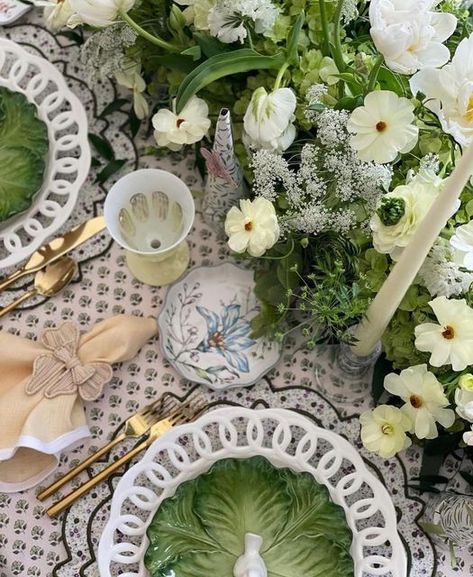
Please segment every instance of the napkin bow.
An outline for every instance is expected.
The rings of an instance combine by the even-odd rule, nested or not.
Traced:
[[[25,390],[28,395],[33,395],[42,389],[45,397],[49,399],[66,394],[79,394],[84,401],[91,401],[97,399],[100,395],[104,385],[111,380],[113,373],[111,365],[105,362],[99,362],[82,363],[78,355],[80,334],[75,324],[71,322],[66,322],[58,328],[46,330],[41,337],[41,341],[45,348],[50,350],[50,353],[39,355],[34,361],[32,374],[25,384]]]

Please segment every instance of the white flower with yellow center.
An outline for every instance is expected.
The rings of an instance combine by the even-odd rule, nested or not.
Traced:
[[[244,139],[246,143],[258,149],[267,149],[281,152],[287,149],[295,139],[296,129],[293,123],[297,101],[294,92],[289,88],[280,88],[268,94],[264,87],[259,87],[254,92],[244,116]]]
[[[415,328],[415,346],[419,351],[431,353],[430,362],[431,366],[439,367],[451,364],[454,371],[462,371],[469,365],[473,364],[473,312],[464,299],[459,300],[451,299],[441,296],[433,300],[429,303],[437,318],[439,324],[433,323],[426,323],[419,325]]]
[[[350,141],[351,145],[358,153],[360,160],[365,161],[373,161],[379,164],[388,163],[394,161],[399,153],[407,153],[415,147],[418,139],[418,129],[413,123],[415,119],[413,105],[407,98],[401,97],[391,91],[382,90],[371,92],[365,97],[364,104],[353,111],[347,123],[347,128],[353,135]]]
[[[399,374],[392,373],[386,376],[384,383],[384,387],[388,392],[401,398],[405,403],[400,410],[408,417],[412,424],[410,432],[415,434],[419,439],[432,439],[438,437],[438,432],[436,424],[438,422],[444,427],[450,427],[456,418],[453,409],[448,409],[449,403],[442,386],[433,373],[427,371],[427,366],[423,364],[414,366],[404,370]]]
[[[252,201],[248,200],[240,200],[240,209],[234,206],[228,212],[225,223],[225,232],[229,238],[228,243],[231,250],[238,253],[242,253],[246,251],[252,256],[257,257],[261,256],[277,242],[280,231],[274,206],[270,201],[261,197],[259,197]]]
[[[122,13],[126,13],[132,9],[137,0],[70,0],[70,4],[74,14],[69,20],[68,24],[72,27],[77,25],[86,24],[95,27],[100,28],[108,26],[119,20]]]
[[[470,270],[473,270],[473,220],[464,225],[462,225],[456,228],[455,233],[451,238],[450,241],[451,246],[455,249],[455,259],[458,264]]]
[[[462,418],[473,424],[473,376],[470,372],[460,377],[457,390],[455,392],[456,413]]]
[[[447,63],[450,57],[450,53],[447,47],[443,44],[455,31],[457,24],[457,19],[454,15],[447,12],[437,12],[432,10],[439,4],[439,0],[371,0],[370,5],[369,17],[371,26],[370,32],[377,49],[384,55],[387,66],[397,73],[404,74],[414,74],[418,69],[440,67]]]
[[[443,187],[445,181],[430,171],[424,171],[416,176],[407,184],[398,186],[391,192],[384,195],[377,210],[371,219],[370,224],[373,234],[373,244],[378,253],[389,254],[395,261],[399,258],[403,250],[409,243]]]
[[[361,428],[361,439],[365,447],[370,451],[378,454],[384,458],[390,458],[400,451],[405,449],[411,445],[411,440],[405,433],[411,429],[412,424],[410,420],[399,408],[387,405],[381,405],[372,410],[367,411],[361,414],[360,418]]]
[[[194,95],[186,104],[180,113],[178,114],[168,109],[160,109],[153,117],[152,122],[155,130],[154,133],[155,139],[158,145],[170,148],[175,151],[181,149],[183,145],[192,144],[201,140],[207,133],[211,125],[211,122],[208,117],[209,111],[207,103]],[[175,106],[175,100],[172,105]]]
[[[440,69],[429,69],[421,70],[411,78],[410,83],[411,89],[414,94],[421,92],[426,96],[425,106],[435,113],[439,120],[444,131],[452,136],[462,146],[466,146],[473,142],[473,34],[468,38],[462,40],[458,46],[450,64]]]

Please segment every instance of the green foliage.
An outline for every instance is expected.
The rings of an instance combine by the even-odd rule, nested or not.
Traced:
[[[404,198],[395,198],[391,197],[382,199],[380,207],[377,209],[377,213],[380,218],[381,222],[386,226],[393,226],[397,224],[405,214],[405,206],[406,204]]]
[[[295,575],[310,575],[314,577],[351,577],[353,573],[353,561],[349,553],[352,539],[342,508],[332,503],[326,488],[316,483],[310,474],[296,474],[287,469],[276,469],[263,458],[256,457],[249,459],[229,459],[216,462],[208,473],[180,485],[174,497],[163,501],[148,530],[150,545],[145,557],[145,563],[152,577],[203,577],[216,572],[223,577],[231,577],[236,560],[243,553],[245,534],[250,532],[261,536],[263,540],[261,554],[268,570],[268,577],[291,577]]]

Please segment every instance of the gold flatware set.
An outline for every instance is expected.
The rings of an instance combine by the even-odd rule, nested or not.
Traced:
[[[49,507],[46,512],[51,517],[60,513],[80,497],[120,468],[141,452],[146,449],[156,440],[175,426],[189,422],[198,417],[204,410],[206,406],[205,400],[199,393],[192,395],[183,403],[168,395],[162,397],[125,421],[123,431],[104,447],[80,463],[59,479],[38,494],[37,498],[42,501],[48,497],[108,452],[116,445],[127,438],[141,438],[141,442],[120,458],[114,461],[84,483]]]
[[[27,292],[10,304],[0,310],[0,318],[28,299],[36,295],[40,295],[48,298],[57,294],[71,282],[76,271],[77,266],[74,260],[65,255],[106,228],[103,216],[98,216],[74,228],[62,236],[56,238],[38,249],[21,268],[4,279],[0,280],[0,292],[27,275],[34,274],[34,288]]]

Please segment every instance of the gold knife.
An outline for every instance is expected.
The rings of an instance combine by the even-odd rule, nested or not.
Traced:
[[[98,216],[74,228],[60,237],[55,238],[47,244],[39,248],[20,269],[4,279],[0,281],[0,292],[19,279],[29,274],[35,273],[64,255],[100,232],[105,229],[105,221],[103,216]]]

